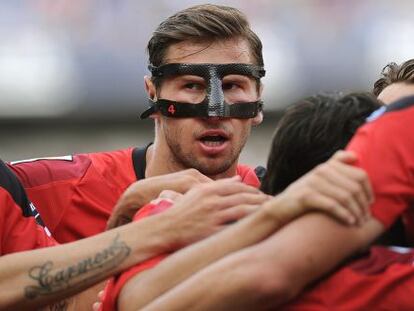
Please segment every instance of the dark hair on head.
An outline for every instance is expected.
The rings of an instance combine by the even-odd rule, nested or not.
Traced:
[[[155,66],[159,66],[164,63],[168,48],[172,45],[183,41],[204,42],[208,43],[235,38],[245,39],[249,44],[252,57],[256,65],[263,66],[262,44],[259,38],[251,29],[248,21],[245,15],[235,8],[219,5],[205,4],[191,7],[183,10],[171,16],[161,23],[155,31],[148,43],[147,48],[149,56],[149,63]],[[158,82],[156,78],[154,81],[157,87]]]
[[[261,188],[265,193],[273,195],[280,193],[291,183],[321,163],[329,159],[338,149],[344,149],[358,128],[372,112],[379,108],[382,104],[370,93],[355,93],[344,96],[337,95],[318,95],[309,97],[299,101],[288,108],[278,124],[274,135],[267,165],[267,172],[263,180]]]
[[[394,62],[387,64],[383,69],[381,73],[381,77],[374,83],[373,94],[377,96],[388,86],[394,83],[401,82],[414,83],[414,59],[410,59],[399,65]]]

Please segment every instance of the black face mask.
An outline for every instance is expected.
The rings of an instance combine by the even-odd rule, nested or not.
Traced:
[[[157,101],[149,100],[150,107],[141,114],[141,119],[147,118],[152,114],[159,111],[163,116],[178,118],[207,118],[211,117],[240,118],[244,119],[256,117],[262,109],[263,101],[245,102],[237,102],[229,104],[225,100],[222,88],[222,81],[225,76],[230,75],[241,75],[253,78],[258,82],[265,74],[263,67],[250,64],[237,63],[221,64],[194,64],[172,63],[156,67],[150,65],[149,69],[154,77],[159,78],[163,78],[171,76],[190,75],[202,77],[207,85],[206,90],[206,97],[199,103],[190,103],[178,102],[166,99],[158,99]]]

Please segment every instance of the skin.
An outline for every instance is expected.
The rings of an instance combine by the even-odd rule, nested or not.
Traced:
[[[366,247],[383,232],[384,228],[380,222],[372,218],[358,226],[344,226],[323,214],[317,213],[311,213],[291,222],[262,242],[233,253],[191,275],[189,278],[146,306],[143,310],[162,310],[166,308],[170,310],[266,310],[277,307],[285,303],[297,295],[308,285],[333,269],[346,257]],[[348,176],[352,175],[360,186],[357,192],[353,192],[352,197],[356,200],[357,193],[368,193],[367,175],[361,170],[347,172]],[[326,167],[319,167],[319,174],[327,174]],[[342,154],[336,154],[334,158],[342,157]],[[328,165],[335,164],[329,160]]]
[[[372,199],[372,192],[366,179],[360,178],[361,170],[346,164],[356,158],[351,154],[345,153],[336,156],[328,163],[317,168],[293,184],[284,192],[271,200],[264,203],[260,209],[255,213],[224,231],[201,242],[186,248],[170,257],[153,269],[143,272],[130,279],[121,291],[118,302],[118,309],[124,311],[135,310],[143,307],[155,299],[148,309],[158,310],[163,309],[170,303],[168,309],[175,307],[179,310],[188,309],[200,296],[195,299],[187,298],[178,303],[179,299],[171,298],[167,303],[163,303],[164,298],[156,299],[178,284],[215,261],[221,262],[220,258],[257,243],[269,236],[294,218],[310,210],[321,210],[349,224],[356,224],[356,219],[362,224],[367,217],[369,203]],[[215,309],[215,304],[209,304],[207,308]],[[192,282],[194,289],[200,286]],[[205,283],[201,279],[197,279],[200,284]],[[218,184],[219,188],[212,192],[217,192],[221,188]],[[186,203],[190,206],[195,203],[191,202]],[[183,286],[178,285],[177,290]],[[181,204],[186,201],[182,199]],[[348,187],[344,188],[345,183]],[[224,282],[224,286],[228,283]]]
[[[72,243],[37,250],[33,250],[11,254],[0,257],[0,310],[33,310],[34,308],[50,304],[73,295],[136,263],[151,257],[168,249],[178,241],[178,237],[171,234],[172,225],[161,215],[139,223],[135,223],[100,234],[96,236]],[[91,304],[84,306],[83,301],[90,295],[96,295],[96,288],[81,294],[71,301],[62,302],[55,305],[65,305],[66,307],[58,310],[90,310]],[[57,277],[61,273],[67,277],[64,281],[51,282],[47,287],[43,281]],[[90,269],[78,269],[79,265],[86,262],[90,262]],[[99,264],[93,264],[95,258],[99,258]]]
[[[378,99],[385,103],[385,104],[389,104],[405,97],[412,96],[414,95],[414,84],[410,83],[402,82],[397,82],[399,83],[394,83],[388,86],[378,95]]]
[[[235,176],[238,158],[250,132],[251,126],[259,124],[262,120],[261,114],[255,118],[246,120],[214,118],[202,119],[169,119],[159,115],[154,115],[156,130],[154,144],[148,149],[146,176],[155,178],[161,175],[176,173],[189,168],[194,169],[177,176],[170,176],[156,179],[152,184],[150,179],[131,189],[123,196],[116,209],[120,211],[119,217],[113,217],[107,227],[111,228],[129,221],[134,211],[157,196],[163,189],[172,188],[167,185],[175,184],[178,191],[185,192],[196,184],[208,182],[212,179]],[[252,209],[241,210],[232,208],[238,201],[233,204],[225,204],[223,199],[223,204],[211,204],[187,211],[181,210],[175,219],[169,211],[166,222],[174,224],[183,230],[170,229],[178,233],[180,238],[169,247],[177,248],[206,237],[222,229],[227,222],[237,220],[252,212]],[[252,63],[248,46],[244,40],[229,40],[217,42],[209,45],[184,42],[170,47],[167,54],[168,62]],[[165,81],[158,94],[162,97],[180,101],[196,102],[204,92],[205,85],[192,77],[185,86],[179,81]],[[20,309],[31,308],[35,305],[43,305],[75,293],[119,271],[114,269],[108,274],[103,273],[80,286],[76,283],[65,292],[39,299],[35,302],[26,300],[18,294],[6,299],[5,305]],[[229,138],[225,149],[213,156],[200,149],[198,138],[203,132],[212,129],[218,129],[224,132]],[[227,76],[225,95],[229,102],[236,101],[240,96],[249,101],[257,100],[260,94],[256,90],[252,93],[252,81],[242,81]],[[62,247],[42,251],[39,260],[46,261],[50,253],[68,259],[67,252],[74,252],[73,247],[68,251]],[[234,191],[252,193],[253,189],[256,193],[250,195],[251,201],[262,203],[267,197],[252,188],[248,190],[239,188],[246,185],[234,186]],[[155,98],[156,90],[151,81],[146,77],[146,88],[150,97]],[[140,244],[145,248],[148,244],[144,232],[136,235],[143,238],[145,242]],[[24,261],[17,268],[26,272],[28,262]],[[1,260],[8,266],[13,259],[7,256]],[[70,263],[62,259],[58,266],[62,268]],[[17,279],[16,284],[23,286],[27,280]],[[236,196],[231,191],[231,187],[227,185],[229,192],[223,196]],[[69,306],[79,311],[80,303]],[[195,223],[196,217],[205,221]],[[86,254],[83,249],[79,253],[82,257]],[[145,258],[153,256],[162,251],[157,251]],[[168,233],[155,236],[170,236]],[[122,220],[125,209],[127,216]],[[86,250],[95,249],[85,246]],[[195,173],[194,168],[201,171]],[[120,267],[126,268],[129,264]],[[79,301],[85,298],[79,297]],[[177,84],[180,83],[179,90]]]
[[[151,116],[155,121],[155,137],[154,144],[148,149],[146,176],[155,176],[170,173],[189,168],[195,168],[203,174],[213,179],[235,176],[237,164],[240,153],[246,142],[252,126],[260,124],[263,118],[261,112],[256,118],[250,119],[218,118],[184,118],[180,119],[168,118],[156,113]],[[253,63],[248,44],[245,40],[239,39],[224,40],[211,43],[200,43],[186,41],[172,45],[168,49],[166,55],[166,63]],[[163,81],[161,88],[157,91],[150,78],[145,77],[145,83],[148,96],[153,99],[157,97],[185,102],[194,103],[201,101],[205,94],[205,86],[202,78],[191,76],[186,76],[178,79],[174,78]],[[255,101],[260,97],[260,92],[250,89],[256,85],[246,78],[243,82],[230,76],[224,81],[225,87],[224,91],[226,99],[233,100],[238,96],[243,96],[246,100]],[[204,152],[198,139],[206,130],[219,129],[225,132],[229,137],[227,147],[219,153],[212,155]]]
[[[220,191],[213,193],[211,200],[202,204],[192,204],[191,208],[181,207],[172,208],[161,215],[153,217],[108,231],[89,238],[59,246],[7,255],[0,257],[0,310],[28,310],[60,301],[50,309],[55,311],[58,305],[60,310],[90,310],[98,292],[103,285],[99,285],[84,292],[72,300],[64,302],[60,300],[69,297],[131,266],[160,254],[174,251],[184,246],[204,238],[223,229],[226,223],[233,222],[251,213],[254,209],[241,210],[236,207],[244,201],[250,202],[252,206],[257,206],[269,199],[257,189],[240,182],[240,177],[236,176],[232,178],[220,180]],[[42,276],[46,279],[61,280],[63,275],[68,277],[64,280],[52,282],[50,286],[45,286]],[[32,288],[33,295],[26,295],[27,288]],[[88,269],[79,268],[86,265],[92,267]],[[195,202],[200,198],[194,197]],[[75,274],[73,269],[77,269]]]

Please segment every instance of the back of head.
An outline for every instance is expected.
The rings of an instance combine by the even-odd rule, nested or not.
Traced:
[[[405,62],[398,64],[394,62],[387,64],[383,69],[381,73],[381,77],[374,83],[373,94],[377,96],[388,86],[394,83],[402,82],[409,83],[414,83],[414,59],[410,59]]]
[[[318,95],[306,98],[292,105],[286,112],[279,122],[274,135],[267,165],[267,172],[262,184],[262,190],[266,193],[274,195],[281,192],[291,183],[321,163],[329,159],[336,151],[345,147],[355,133],[358,128],[372,112],[382,105],[371,95],[367,93],[356,93],[343,96],[337,95]]]
[[[244,39],[249,43],[252,57],[256,65],[263,66],[262,44],[259,38],[251,29],[248,21],[245,15],[235,8],[219,5],[205,4],[191,7],[183,10],[171,16],[161,23],[154,32],[146,47],[149,55],[149,63],[156,67],[164,64],[168,49],[171,45],[186,41],[211,43],[217,41],[232,39]]]

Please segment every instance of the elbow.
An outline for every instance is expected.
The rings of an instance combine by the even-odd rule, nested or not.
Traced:
[[[301,292],[302,286],[289,277],[288,273],[281,271],[270,262],[264,262],[258,258],[255,258],[258,260],[252,260],[252,256],[247,256],[248,264],[244,263],[244,271],[247,277],[245,278],[246,292],[249,292],[253,299],[251,301],[256,308],[262,310],[267,310],[276,308],[288,302],[297,296]]]
[[[285,279],[285,278],[274,271],[272,272],[267,271],[266,272],[264,268],[263,271],[256,271],[256,276],[262,276],[262,282],[256,284],[255,289],[256,294],[258,303],[264,310],[271,309],[278,307],[286,303],[291,300],[299,294],[300,290],[293,282]]]
[[[267,310],[268,309],[273,309],[282,305],[288,302],[294,298],[300,293],[300,289],[296,286],[295,286],[294,282],[284,279],[283,276],[276,276],[274,279],[266,281],[263,285],[260,294],[262,296],[263,302]]]

